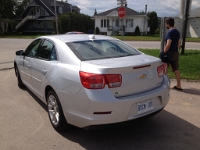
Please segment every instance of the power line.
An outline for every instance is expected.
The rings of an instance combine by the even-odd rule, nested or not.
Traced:
[[[85,7],[87,9],[94,10],[94,8],[90,7],[84,5],[79,2],[74,1],[76,0],[70,0],[80,5]]]

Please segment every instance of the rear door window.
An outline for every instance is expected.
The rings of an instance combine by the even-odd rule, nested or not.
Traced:
[[[38,48],[42,41],[42,39],[37,39],[31,43],[27,48],[25,52],[25,56],[30,57],[35,57],[35,56],[37,52]]]
[[[50,41],[46,40],[44,40],[44,41],[39,48],[36,55],[37,58],[47,60],[57,60],[57,56],[54,44]]]

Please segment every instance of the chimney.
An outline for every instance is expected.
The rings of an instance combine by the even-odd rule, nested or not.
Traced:
[[[145,6],[145,14],[147,14],[147,3]]]

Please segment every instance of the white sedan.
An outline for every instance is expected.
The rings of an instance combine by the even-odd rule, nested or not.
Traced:
[[[160,111],[166,106],[169,100],[170,81],[166,73],[166,64],[163,64],[159,58],[146,55],[121,41],[107,36],[79,34],[80,35],[66,35],[44,36],[36,39],[24,50],[16,51],[16,58],[14,62],[15,71],[18,81],[18,85],[21,89],[25,86],[28,88],[47,105],[49,117],[52,125],[57,131],[61,131],[72,125],[79,127],[84,127],[122,122],[150,115]]]

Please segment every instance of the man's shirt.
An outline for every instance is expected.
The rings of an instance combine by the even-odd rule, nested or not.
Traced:
[[[166,38],[166,44],[168,39],[169,41],[169,39],[172,40],[171,45],[169,49],[170,52],[178,52],[178,43],[180,38],[180,34],[178,30],[176,29],[172,29],[168,31]]]

